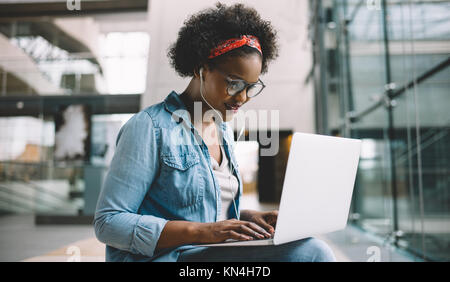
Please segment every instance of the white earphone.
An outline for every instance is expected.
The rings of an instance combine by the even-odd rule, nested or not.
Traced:
[[[218,115],[222,122],[224,122],[222,115],[208,102],[204,96],[203,92],[203,67],[199,69],[200,81],[200,93],[202,98],[213,111]]]
[[[223,123],[224,121],[221,114],[208,102],[204,96],[203,91],[203,67],[201,67],[199,71],[200,79],[200,93],[202,98],[213,111],[219,116],[222,121]],[[233,191],[231,189],[230,191],[231,193],[236,216],[238,217],[237,207],[235,201],[235,196]],[[230,174],[229,178],[230,186],[231,188],[231,175],[233,175],[235,171],[234,167],[230,166]],[[243,133],[245,128],[245,124],[244,124],[237,138],[237,140],[238,142],[240,137],[241,137]]]

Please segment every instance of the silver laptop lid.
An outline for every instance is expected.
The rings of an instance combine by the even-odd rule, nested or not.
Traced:
[[[294,133],[292,140],[285,176],[274,240],[275,245],[342,229],[346,226],[360,154],[361,140],[302,133]]]

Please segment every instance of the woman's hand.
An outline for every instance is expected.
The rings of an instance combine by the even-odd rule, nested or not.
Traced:
[[[271,211],[267,212],[262,212],[251,210],[242,210],[240,218],[243,220],[252,222],[257,224],[262,227],[273,236],[274,235],[275,227],[277,220],[278,214],[278,210]]]
[[[271,235],[266,230],[257,224],[252,222],[233,219],[228,220],[211,223],[198,223],[197,228],[198,233],[198,237],[197,241],[200,243],[219,243],[231,239],[242,241],[257,239],[271,238]]]

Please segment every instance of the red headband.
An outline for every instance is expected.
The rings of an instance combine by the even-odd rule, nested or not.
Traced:
[[[261,47],[258,38],[254,36],[250,35],[243,35],[239,38],[233,38],[225,41],[218,46],[212,50],[210,56],[207,58],[211,59],[218,56],[237,48],[238,48],[245,45],[252,47],[258,50],[261,54],[262,55]]]

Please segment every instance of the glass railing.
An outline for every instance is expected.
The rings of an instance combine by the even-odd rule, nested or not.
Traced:
[[[55,122],[49,118],[43,119],[28,117],[0,117],[0,131],[4,133],[0,137],[0,213],[27,213],[39,216],[77,216],[81,215],[90,216],[94,214],[97,198],[101,188],[104,175],[114,154],[116,138],[120,129],[133,114],[122,114],[91,115],[89,140],[85,140],[89,146],[84,155],[71,159],[66,156],[64,160],[59,159],[57,154],[58,144],[55,140],[58,133],[55,129]]]
[[[44,213],[65,214],[78,215],[82,210],[84,205],[83,196],[85,185],[84,186],[83,171],[84,167],[79,165],[54,165],[47,163],[32,163],[22,162],[4,161],[0,163],[0,201],[3,212],[26,213]]]
[[[321,95],[330,101],[322,112],[330,113],[326,120],[329,126],[322,125],[326,132],[362,139],[363,143],[350,218],[354,224],[369,232],[378,236],[387,244],[405,250],[421,259],[436,261],[448,261],[450,257],[450,188],[448,176],[450,172],[449,146],[450,142],[450,117],[448,113],[450,106],[450,35],[445,27],[450,24],[450,19],[445,14],[450,7],[450,1],[421,2],[411,1],[370,1],[360,0],[344,1],[322,1],[323,21],[318,24],[325,36],[336,40],[323,42],[320,65],[327,68],[321,77],[327,86]]]
[[[84,95],[107,94],[135,94],[145,92],[147,65],[147,56],[115,56],[93,57],[82,54],[72,54],[66,58],[56,58],[32,59],[28,56],[20,57],[13,57],[5,56],[0,54],[0,96],[60,95]],[[95,57],[97,63],[92,62]]]
[[[94,19],[80,16],[75,19],[38,17],[19,20],[7,20],[0,22],[0,43],[2,47],[0,54],[0,96],[39,95],[116,94],[132,94],[143,93],[145,89],[148,59],[149,37],[148,32],[110,32],[102,33]]]
[[[0,163],[0,211],[3,213],[23,213],[41,216],[93,216],[97,199],[107,167],[102,165],[80,164],[60,164],[42,163],[6,162],[4,161]]]

